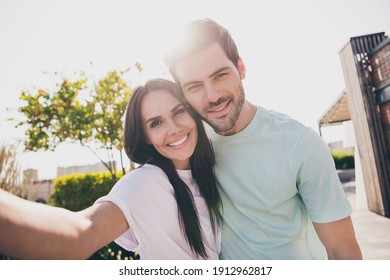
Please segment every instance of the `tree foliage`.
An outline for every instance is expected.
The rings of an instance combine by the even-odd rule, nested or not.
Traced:
[[[122,172],[125,172],[122,157],[123,146],[122,142],[123,126],[123,118],[127,103],[133,90],[124,76],[130,72],[130,68],[120,71],[111,71],[98,81],[92,81],[86,77],[85,73],[78,73],[75,79],[61,78],[55,89],[51,91],[43,89],[22,91],[21,99],[25,104],[19,109],[26,117],[24,121],[19,122],[17,126],[27,126],[25,144],[26,150],[34,151],[43,150],[53,150],[60,144],[64,142],[78,143],[87,148],[106,166],[114,179],[116,175],[116,167],[113,163],[115,153],[119,152],[121,160]],[[102,158],[98,153],[99,148],[107,151],[107,158]],[[136,62],[135,66],[138,71],[142,71],[142,65]]]

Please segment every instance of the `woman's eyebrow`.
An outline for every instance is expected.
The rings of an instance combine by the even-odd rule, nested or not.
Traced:
[[[155,116],[148,118],[145,123],[147,124],[148,123],[157,119],[161,118],[161,116]],[[180,103],[171,109],[171,113],[175,112],[178,108],[183,107],[184,107],[184,105]]]

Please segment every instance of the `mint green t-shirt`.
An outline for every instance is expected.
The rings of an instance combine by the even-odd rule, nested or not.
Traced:
[[[212,140],[216,155],[216,173],[221,186],[221,193],[223,204],[223,214],[222,247],[220,259],[326,259],[326,251],[317,236],[311,221],[318,223],[324,223],[338,220],[350,216],[352,211],[339,180],[329,148],[316,132],[285,115],[258,107],[254,118],[246,128],[237,134],[230,136],[221,136],[210,130]]]

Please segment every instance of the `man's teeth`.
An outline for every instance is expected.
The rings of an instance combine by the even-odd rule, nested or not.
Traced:
[[[227,105],[225,105],[221,107],[213,110],[214,112],[218,112],[223,110],[226,106]]]
[[[188,136],[188,133],[186,136],[179,140],[175,142],[168,144],[168,146],[173,147],[177,146],[183,143],[187,140]]]

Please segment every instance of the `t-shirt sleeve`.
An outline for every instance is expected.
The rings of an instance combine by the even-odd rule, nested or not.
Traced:
[[[134,183],[131,177],[127,175],[119,180],[114,186],[108,195],[102,197],[98,199],[95,203],[108,202],[114,203],[121,211],[125,217],[129,226],[128,230],[116,239],[115,240],[116,243],[125,249],[129,251],[137,251],[139,244],[140,244],[134,232],[134,227],[136,227],[136,223],[135,223],[131,213],[131,206],[134,201],[134,196],[131,195],[131,184],[135,184]]]
[[[328,147],[319,135],[308,127],[302,136],[301,141],[298,147],[296,157],[298,161],[297,180],[297,187],[300,195],[305,204],[310,218],[313,222],[322,223],[330,222],[342,219],[351,215],[352,209],[344,191],[335,168],[335,164],[330,151]]]
[[[157,201],[161,201],[160,197],[166,197],[165,192],[170,190],[170,186],[167,182],[166,176],[161,169],[150,165],[146,165],[134,170],[124,176],[118,181],[107,195],[98,199],[95,203],[105,202],[103,201],[114,203],[123,213],[129,226],[128,230],[116,239],[115,242],[126,250],[133,251],[137,251],[142,244],[143,237],[142,236],[143,229],[141,229],[145,224],[147,225],[153,211],[158,211],[156,205]]]

